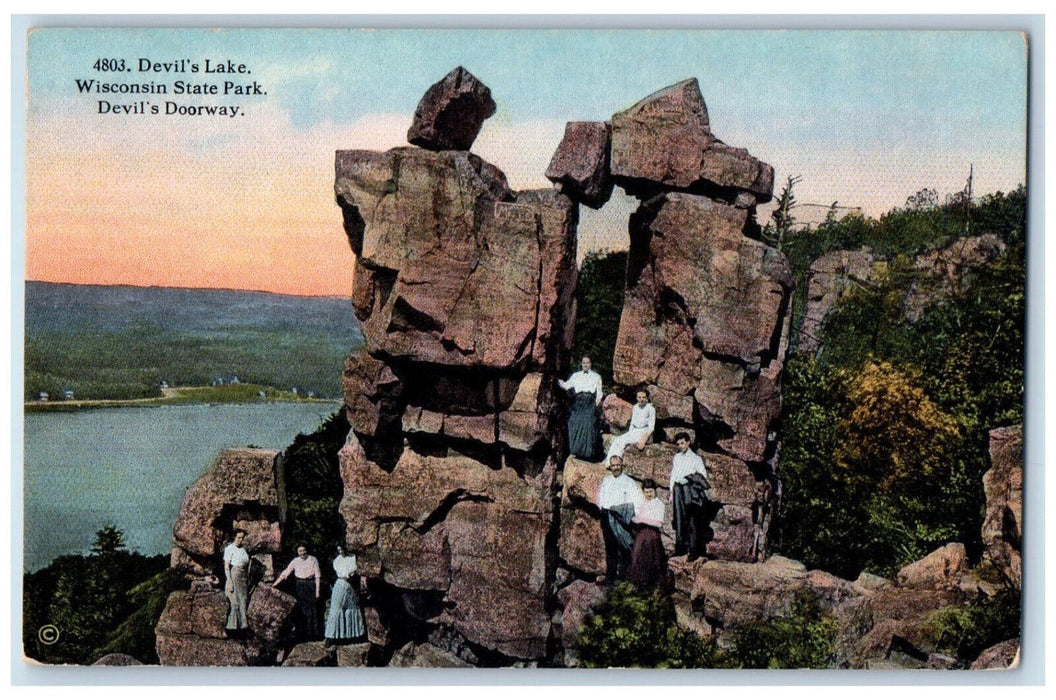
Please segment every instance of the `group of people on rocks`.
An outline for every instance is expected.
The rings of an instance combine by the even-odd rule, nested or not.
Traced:
[[[658,484],[647,479],[641,486],[624,471],[623,453],[632,445],[643,451],[655,431],[656,413],[647,391],[642,389],[637,392],[627,431],[614,437],[605,453],[607,473],[599,487],[596,503],[601,512],[601,521],[606,553],[606,572],[598,582],[629,580],[641,589],[666,585],[667,561],[661,537],[666,511],[664,500],[657,498]],[[687,556],[690,562],[704,555],[707,526],[707,469],[703,460],[691,447],[691,436],[684,431],[674,435],[677,451],[673,458],[669,487],[675,543],[674,556]],[[598,461],[602,453],[598,413],[603,396],[601,376],[591,369],[591,358],[583,356],[580,370],[572,374],[568,380],[558,380],[558,386],[574,395],[568,426],[569,449],[572,454],[589,461]]]
[[[323,636],[328,646],[357,640],[365,636],[365,624],[354,581],[357,564],[356,556],[348,552],[344,545],[339,544],[333,562],[336,579],[332,587]],[[302,640],[314,640],[320,637],[318,603],[322,590],[322,572],[317,558],[309,554],[306,544],[298,544],[296,548],[297,555],[270,585],[277,588],[288,578],[294,577],[298,614],[295,619],[297,637]],[[230,606],[225,627],[231,636],[238,636],[248,629],[248,573],[251,557],[245,546],[246,531],[237,528],[233,541],[224,550],[223,556],[225,579],[225,590]]]

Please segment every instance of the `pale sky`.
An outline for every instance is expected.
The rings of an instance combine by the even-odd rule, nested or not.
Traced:
[[[401,147],[422,92],[459,64],[489,86],[498,107],[471,150],[502,169],[515,189],[551,186],[543,174],[568,120],[604,120],[656,90],[689,77],[698,77],[715,135],[775,166],[777,190],[788,175],[799,175],[798,201],[861,207],[877,216],[926,186],[945,194],[960,189],[974,164],[976,194],[1011,189],[1026,179],[1027,46],[1022,35],[1010,32],[689,30],[161,30],[45,29],[31,34],[28,62],[26,279],[88,283],[244,288],[298,294],[350,294],[353,262],[333,196],[333,154],[336,149]],[[234,61],[253,70],[236,82],[258,81],[268,95],[255,97],[78,94],[76,79],[169,83],[176,79],[220,84],[232,76],[139,72],[139,58],[161,63]],[[580,250],[626,248],[626,219],[636,202],[618,191],[602,212],[581,208]],[[245,114],[233,118],[98,114],[98,99],[131,104],[140,101],[238,105]],[[125,58],[129,73],[100,72],[91,67],[100,57]]]

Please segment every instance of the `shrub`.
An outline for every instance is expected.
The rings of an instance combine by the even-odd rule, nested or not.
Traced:
[[[994,597],[981,597],[965,606],[949,606],[932,614],[927,621],[926,630],[933,642],[940,650],[953,654],[967,663],[974,661],[982,651],[1000,642],[1020,637],[1021,621],[1021,591],[1016,588],[1002,590]]]
[[[723,653],[726,667],[760,669],[831,668],[834,664],[834,653],[837,624],[832,617],[823,613],[817,597],[809,591],[800,591],[796,596],[788,616],[771,620],[740,625],[730,631],[732,646]]]
[[[637,592],[629,583],[618,583],[610,589],[606,597],[585,620],[580,630],[577,643],[583,664],[590,668],[621,667],[662,668],[706,668],[715,666],[716,649],[713,641],[703,639],[691,631],[679,629],[675,623],[674,606],[670,599],[655,590],[648,593]]]

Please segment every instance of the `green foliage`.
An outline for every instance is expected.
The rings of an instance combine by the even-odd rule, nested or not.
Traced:
[[[124,543],[120,530],[103,528],[96,544],[100,552],[89,556],[62,556],[43,569],[23,576],[23,646],[28,656],[46,663],[91,664],[114,642],[114,632],[123,629],[122,634],[134,635],[139,642],[124,648],[142,649],[148,642],[146,635],[153,636],[153,624],[149,624],[149,632],[141,630],[145,620],[122,627],[143,604],[137,586],[168,569],[168,556],[147,557],[134,552],[130,553],[115,545]],[[51,624],[58,632],[58,641],[49,645],[40,639],[40,629]]]
[[[1019,637],[1021,628],[1021,593],[1019,589],[1003,589],[993,597],[982,596],[965,606],[949,606],[933,613],[927,621],[926,630],[934,644],[941,650],[968,662],[974,661],[982,651],[1000,642]]]
[[[1013,193],[986,196],[971,212],[977,233],[984,224],[1008,243],[1005,251],[994,263],[971,273],[911,318],[905,300],[927,283],[911,257],[924,245],[946,241],[964,227],[963,205],[938,206],[930,192],[919,192],[906,206],[874,222],[855,217],[819,227],[817,236],[808,233],[791,239],[789,257],[800,256],[797,271],[805,281],[805,258],[827,252],[818,237],[851,248],[868,241],[886,251],[889,260],[871,281],[848,292],[829,315],[822,332],[820,357],[793,356],[783,377],[781,552],[813,566],[853,579],[862,569],[889,574],[948,541],[959,541],[978,551],[983,501],[981,476],[988,467],[988,429],[1022,421],[1025,257],[1023,240],[1025,195],[1022,188]]]
[[[311,435],[299,434],[286,450],[284,459],[288,507],[287,529],[283,539],[283,553],[286,560],[291,559],[296,555],[296,545],[301,542],[306,544],[310,552],[323,561],[333,555],[335,546],[345,540],[345,523],[338,510],[343,490],[338,454],[344,444],[350,428],[343,410],[333,414]]]
[[[692,632],[679,629],[675,623],[674,605],[668,597],[655,590],[648,593],[637,592],[629,583],[618,583],[609,590],[607,596],[586,618],[581,626],[577,643],[584,666],[591,668],[622,667],[661,668],[706,668],[715,666],[716,649],[713,641],[703,639]]]
[[[187,580],[174,569],[166,569],[128,591],[128,601],[132,611],[113,631],[102,646],[94,651],[92,657],[97,658],[113,653],[120,653],[129,655],[145,664],[160,664],[156,650],[156,637],[154,631],[171,593],[187,589]]]
[[[823,613],[816,596],[805,590],[797,594],[788,616],[762,622],[747,623],[731,630],[732,645],[723,652],[724,668],[773,669],[794,669],[801,668],[820,669],[833,667],[837,624],[834,618]]]
[[[623,251],[615,252],[600,251],[587,254],[580,270],[577,291],[577,315],[572,352],[572,365],[577,369],[582,355],[589,355],[592,360],[592,368],[599,373],[605,385],[611,385],[613,380],[612,364],[623,305],[627,258],[627,253]]]

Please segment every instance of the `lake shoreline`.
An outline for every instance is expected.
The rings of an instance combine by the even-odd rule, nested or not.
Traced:
[[[23,403],[24,414],[70,412],[103,408],[144,407],[199,404],[206,405],[229,404],[308,403],[330,403],[341,402],[341,398],[328,398],[308,396],[264,386],[251,384],[233,384],[224,386],[180,387],[164,387],[161,396],[130,399],[64,399],[44,401],[27,401]]]

